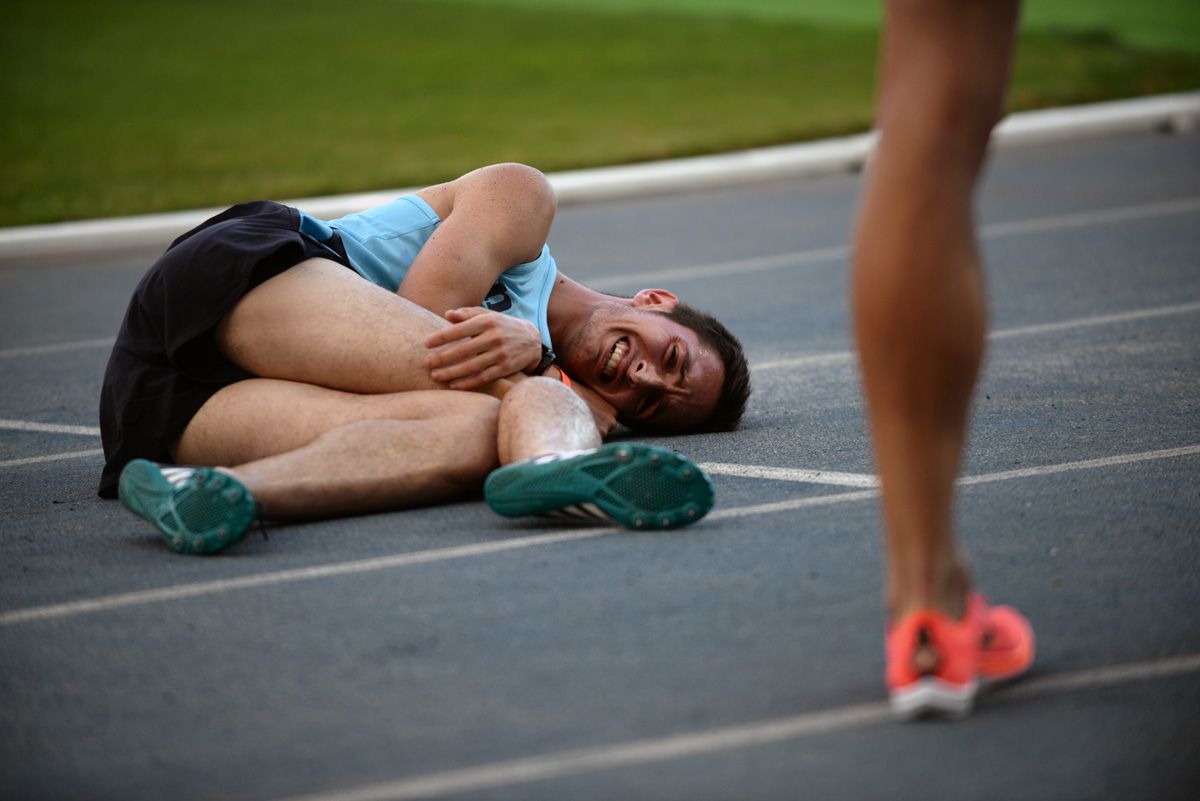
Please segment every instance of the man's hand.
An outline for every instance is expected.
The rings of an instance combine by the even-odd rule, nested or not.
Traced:
[[[541,358],[541,338],[535,326],[530,322],[480,307],[449,309],[444,316],[452,325],[436,332],[425,340],[425,347],[436,350],[426,356],[424,362],[431,371],[431,378],[456,390],[471,390],[535,366]]]

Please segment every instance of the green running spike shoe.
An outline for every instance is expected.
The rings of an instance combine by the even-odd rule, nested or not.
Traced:
[[[162,534],[168,546],[178,553],[211,554],[237,542],[251,525],[256,513],[256,504],[250,492],[233,477],[206,467],[185,467],[165,466],[137,458],[126,465],[119,478],[119,498],[125,508],[154,524]]]
[[[714,493],[710,480],[693,462],[673,451],[643,444],[611,443],[593,450],[546,456],[510,464],[493,471],[487,478],[484,489],[486,502],[497,513],[508,517],[549,515],[613,521],[631,529],[663,529],[684,526],[699,520],[713,507]]]

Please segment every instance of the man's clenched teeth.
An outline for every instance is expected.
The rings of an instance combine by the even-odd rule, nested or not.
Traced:
[[[618,340],[614,345],[607,361],[602,369],[602,376],[605,381],[609,381],[615,378],[617,370],[629,347],[628,341],[623,338]]]

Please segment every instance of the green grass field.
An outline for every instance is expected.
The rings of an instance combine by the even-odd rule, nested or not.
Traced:
[[[1027,0],[1023,7],[1023,30],[1031,31],[1105,32],[1127,45],[1156,48],[1200,51],[1200,4],[1193,0],[1050,0]],[[740,15],[757,19],[804,21],[817,23],[877,27],[882,16],[883,0],[481,0],[497,6],[513,6],[575,8],[582,6],[613,12],[666,11],[692,15]]]
[[[550,171],[781,143],[863,130],[870,125],[877,39],[870,5],[862,0],[808,3],[806,14],[787,14],[784,0],[644,0],[650,11],[622,10],[636,0],[485,0],[474,2],[359,0],[339,8],[314,0],[210,0],[203,2],[50,0],[13,6],[0,29],[0,98],[5,112],[0,137],[0,226],[219,205],[256,197],[286,198],[416,185],[441,180],[488,162],[519,159]],[[1105,0],[1069,28],[1025,27],[1011,96],[1013,108],[1030,108],[1200,87],[1200,51],[1144,41],[1101,22],[1118,4]],[[1058,0],[1044,5],[1086,10],[1084,3]],[[1143,8],[1176,4],[1158,0]]]

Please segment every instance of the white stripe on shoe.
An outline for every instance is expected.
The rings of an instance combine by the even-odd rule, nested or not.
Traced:
[[[612,522],[612,518],[594,503],[584,502],[579,504],[571,504],[545,514],[549,517],[579,519],[591,520],[593,519],[605,522]]]
[[[188,478],[195,473],[195,469],[190,467],[169,467],[160,469],[161,474],[174,486],[179,487]]]
[[[608,521],[612,521],[612,518],[597,505],[590,502],[586,502],[579,505],[582,510],[599,520]]]

